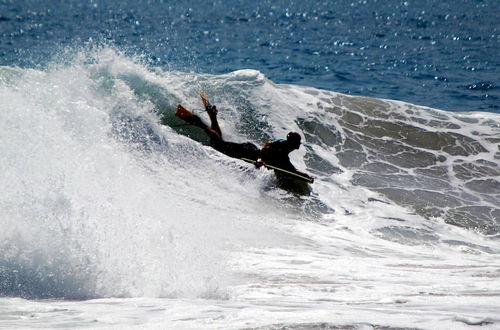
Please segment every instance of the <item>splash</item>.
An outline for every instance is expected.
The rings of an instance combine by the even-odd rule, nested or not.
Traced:
[[[251,194],[240,185],[250,179],[235,169],[228,171],[211,164],[207,149],[160,124],[154,106],[132,88],[137,79],[156,81],[161,80],[141,66],[107,50],[91,60],[81,55],[70,65],[54,66],[43,71],[1,68],[0,150],[3,156],[0,165],[3,194],[0,198],[2,230],[0,237],[2,256],[0,260],[0,294],[36,298],[51,298],[80,299],[92,297],[131,296],[187,296],[224,297],[227,275],[225,262],[229,246],[259,239],[256,235],[267,228],[246,215],[256,207]],[[153,90],[168,86],[168,82],[162,81]],[[217,175],[224,178],[220,183],[214,179]],[[226,204],[234,207],[221,207],[220,199]],[[207,177],[205,168],[211,169],[212,174]],[[149,94],[153,89],[142,86]],[[170,100],[167,92],[162,100]]]

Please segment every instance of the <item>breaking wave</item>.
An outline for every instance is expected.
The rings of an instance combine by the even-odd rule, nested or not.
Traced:
[[[53,298],[80,299],[115,296],[168,296],[225,297],[224,288],[230,281],[226,263],[227,253],[249,245],[271,244],[287,237],[272,225],[288,219],[303,221],[333,221],[338,214],[355,214],[353,207],[368,208],[380,203],[392,210],[376,215],[404,223],[408,217],[419,217],[422,222],[411,238],[413,244],[425,243],[433,234],[423,227],[426,218],[457,226],[496,238],[500,231],[500,116],[492,113],[452,113],[394,101],[352,96],[301,86],[275,84],[258,71],[244,70],[222,75],[169,72],[149,67],[109,49],[93,52],[83,52],[62,64],[55,64],[43,70],[0,67],[0,180],[3,192],[0,198],[2,231],[0,235],[0,295],[33,298]],[[256,171],[242,162],[228,158],[207,147],[203,132],[182,124],[172,113],[179,102],[196,111],[202,108],[196,94],[203,89],[220,109],[221,126],[228,140],[253,142],[260,145],[272,138],[281,138],[290,130],[300,131],[305,137],[305,147],[291,155],[293,163],[317,177],[311,196],[295,196],[273,186],[273,174],[264,170]],[[404,237],[404,227],[381,227],[376,233]],[[408,212],[396,216],[401,208]]]

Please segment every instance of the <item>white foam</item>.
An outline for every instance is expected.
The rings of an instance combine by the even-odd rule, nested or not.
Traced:
[[[260,220],[254,221],[256,205],[265,213],[265,201],[255,202],[251,193],[240,186],[241,176],[211,164],[210,158],[199,159],[205,148],[181,137],[158,123],[158,118],[141,103],[127,85],[117,81],[107,95],[89,76],[88,66],[75,65],[43,72],[26,70],[14,86],[2,86],[2,154],[6,156],[2,162],[2,210],[3,235],[10,245],[4,249],[23,245],[25,250],[12,258],[22,266],[51,272],[52,262],[66,262],[68,282],[84,270],[91,283],[80,283],[88,290],[82,295],[113,296],[198,296],[224,294],[226,247],[235,244],[240,244],[242,235],[247,242],[260,241],[261,231],[268,238],[272,231]],[[140,118],[158,132],[160,141],[145,141],[153,145],[161,142],[166,155],[134,149],[116,139],[117,114]],[[126,60],[117,57],[99,65],[111,62],[118,75],[129,74],[135,67]],[[145,71],[139,66],[133,74],[144,75]],[[64,294],[64,288],[55,288],[54,295]],[[34,254],[43,254],[43,260],[33,260]]]

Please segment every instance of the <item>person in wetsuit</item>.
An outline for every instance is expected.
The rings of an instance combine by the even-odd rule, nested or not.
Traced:
[[[179,107],[176,115],[187,122],[203,129],[210,139],[211,146],[218,151],[225,154],[230,157],[241,159],[245,158],[252,161],[257,168],[268,165],[279,168],[297,174],[306,178],[311,183],[315,180],[309,175],[297,170],[290,161],[288,154],[293,151],[299,149],[301,142],[301,136],[295,132],[289,132],[286,139],[266,143],[261,151],[257,146],[250,142],[242,143],[229,142],[223,140],[221,130],[217,120],[217,115],[218,111],[215,105],[210,104],[203,93],[199,93],[211,121],[210,127],[202,121],[201,118],[184,109],[182,106],[179,111]],[[284,172],[275,170],[275,173],[282,178],[291,177]]]

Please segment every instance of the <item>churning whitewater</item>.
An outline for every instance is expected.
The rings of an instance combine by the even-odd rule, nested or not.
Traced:
[[[499,242],[500,232],[500,114],[490,113],[448,112],[390,100],[350,96],[309,87],[273,83],[258,71],[243,70],[221,75],[175,72],[152,68],[109,48],[82,52],[42,70],[0,66],[0,224],[0,327],[77,328],[133,327],[191,329],[277,328],[354,327],[466,328],[471,325],[500,326]],[[270,139],[283,138],[291,129],[304,135],[303,147],[290,155],[297,168],[313,174],[316,179],[309,196],[298,196],[276,187],[274,173],[227,157],[209,147],[204,133],[183,123],[174,116],[175,106],[180,102],[206,119],[198,94],[202,89],[218,107],[220,124],[227,140],[262,145]]]

